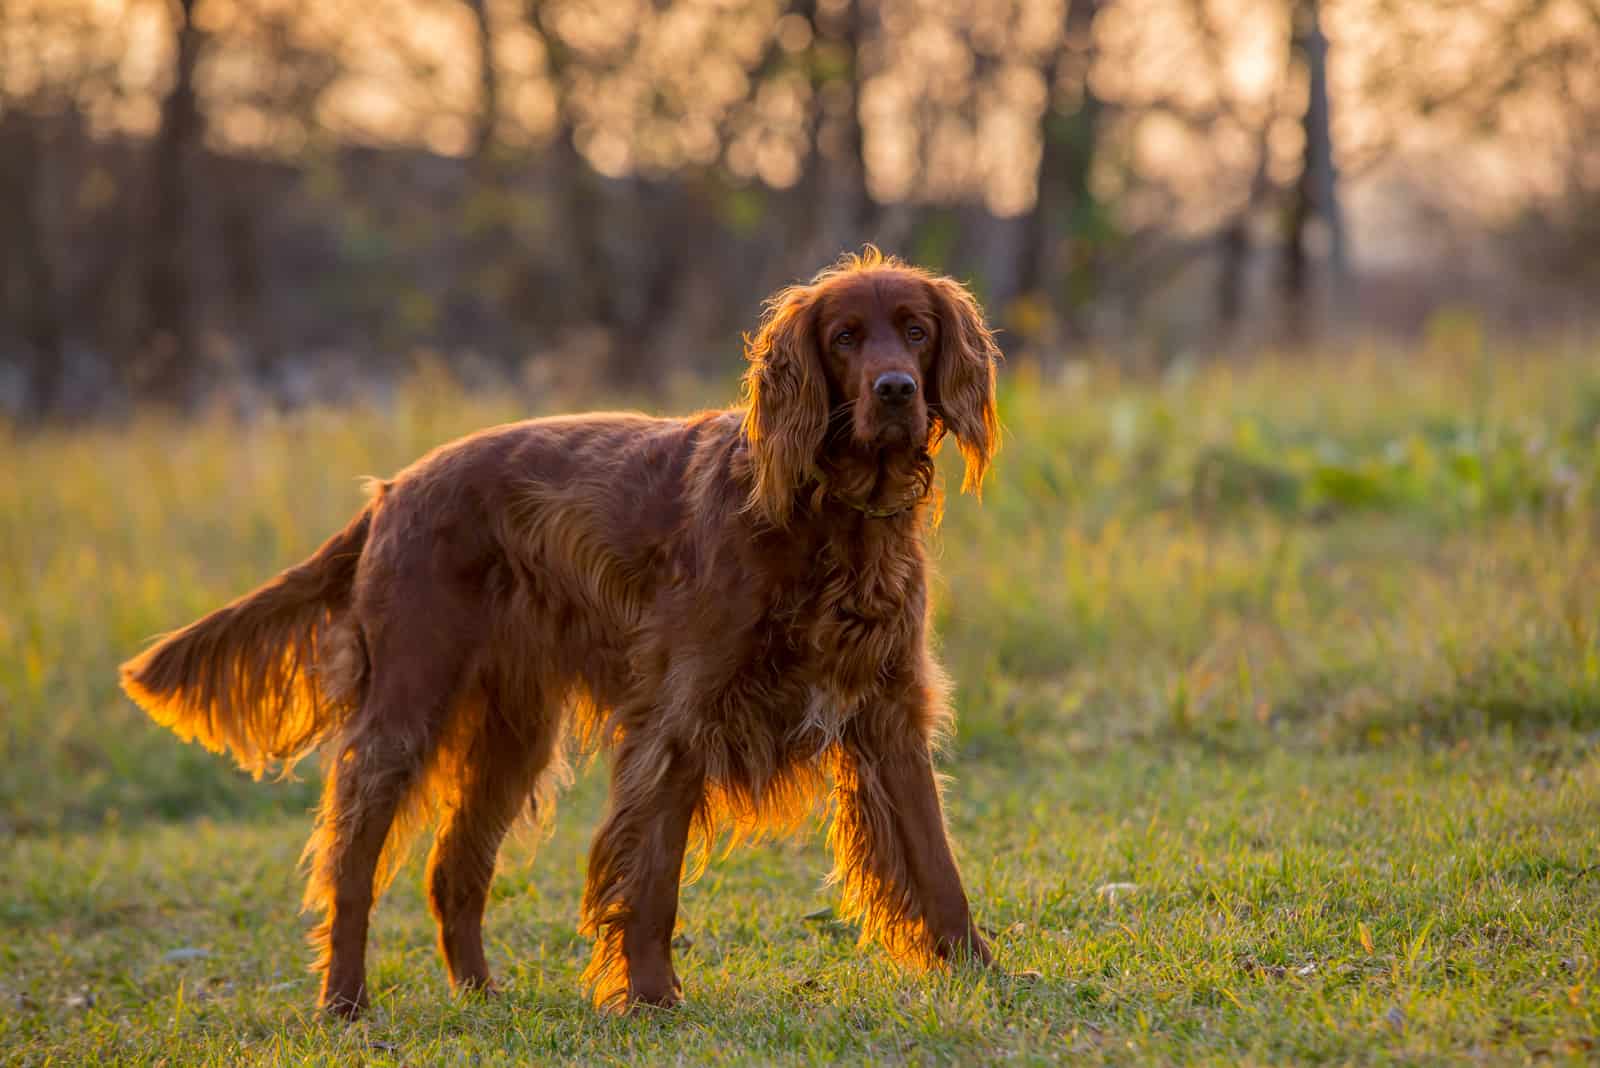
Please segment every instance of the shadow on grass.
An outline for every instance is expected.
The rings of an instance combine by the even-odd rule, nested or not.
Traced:
[[[986,692],[985,712],[963,717],[952,757],[958,765],[1014,768],[1101,759],[1124,752],[1250,762],[1266,753],[1365,752],[1404,744],[1434,749],[1458,747],[1478,739],[1505,736],[1536,745],[1546,738],[1576,734],[1600,741],[1600,673],[1583,658],[1542,648],[1504,651],[1455,672],[1453,678],[1423,682],[1398,681],[1392,665],[1363,663],[1307,675],[1246,714],[1238,702],[1222,702],[1199,714],[1163,706],[1142,695],[1107,691],[1065,700],[1047,686],[1021,692]]]
[[[1486,735],[1505,734],[1531,739],[1556,732],[1600,732],[1600,676],[1574,672],[1537,655],[1504,654],[1459,672],[1453,682],[1414,694],[1375,692],[1368,681],[1373,671],[1354,670],[1312,678],[1293,696],[1274,705],[1270,722],[1276,734],[1293,745],[1309,744],[1344,749],[1367,749],[1408,742],[1436,747],[1458,745]]]

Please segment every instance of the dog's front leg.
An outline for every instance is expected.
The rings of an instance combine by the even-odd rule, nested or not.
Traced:
[[[662,738],[629,736],[621,743],[613,762],[610,809],[591,846],[584,903],[584,930],[596,937],[594,956],[583,977],[599,1006],[620,1011],[639,1004],[670,1006],[680,1001],[681,989],[671,962],[671,941],[676,920],[680,880],[689,829],[703,792],[704,774],[699,762]]]
[[[843,885],[845,914],[861,923],[864,937],[881,940],[894,957],[925,965],[958,957],[989,965],[993,954],[976,928],[946,832],[939,791],[928,745],[920,736],[880,738],[850,737],[841,748],[835,768],[835,818],[829,837],[836,863],[833,879]]]

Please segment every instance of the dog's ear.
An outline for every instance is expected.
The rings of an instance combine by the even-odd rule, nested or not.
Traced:
[[[939,433],[949,432],[955,436],[965,464],[963,491],[978,492],[999,443],[1000,435],[995,399],[995,374],[1000,353],[990,329],[986,325],[981,307],[965,286],[945,276],[928,280],[939,316],[940,346],[930,392],[931,409],[939,421]]]
[[[749,365],[743,379],[745,407],[744,429],[750,444],[755,479],[748,505],[762,512],[775,527],[786,526],[797,492],[812,475],[827,432],[828,417],[827,390],[815,333],[814,288],[796,285],[782,290],[769,299],[758,333],[744,336]]]

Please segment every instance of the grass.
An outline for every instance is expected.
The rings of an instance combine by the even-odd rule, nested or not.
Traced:
[[[466,395],[428,374],[365,408],[240,421],[220,412],[180,427],[165,421],[0,439],[11,461],[0,499],[0,830],[10,862],[0,866],[0,1059],[25,1063],[955,1062],[1085,1060],[1124,1063],[1593,1061],[1600,1047],[1600,360],[1582,343],[1516,353],[1457,338],[1417,352],[1360,351],[1128,377],[1083,364],[1045,382],[1017,368],[1005,383],[1006,446],[983,504],[951,498],[939,540],[938,622],[944,656],[959,684],[960,730],[947,757],[950,818],[975,906],[1008,969],[1040,972],[1033,983],[977,974],[902,975],[833,918],[816,839],[739,851],[686,890],[679,960],[690,1002],[676,1013],[618,1020],[594,1014],[576,983],[589,948],[574,932],[586,840],[604,802],[598,774],[581,776],[544,843],[527,836],[507,848],[488,917],[489,956],[508,992],[492,1002],[448,996],[413,864],[377,911],[372,956],[377,1012],[352,1028],[315,1016],[295,869],[317,783],[258,784],[146,723],[115,691],[114,665],[151,634],[188,620],[304,555],[360,502],[359,475],[388,473],[456,433],[532,411],[525,397]]]

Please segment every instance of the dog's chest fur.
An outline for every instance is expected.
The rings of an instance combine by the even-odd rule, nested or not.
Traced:
[[[868,526],[850,536],[830,540],[823,545],[790,626],[789,645],[798,655],[797,674],[806,680],[805,700],[790,734],[797,741],[823,748],[837,741],[853,718],[889,704],[890,688],[912,684],[907,669],[917,662],[925,600],[924,562],[916,537]]]

